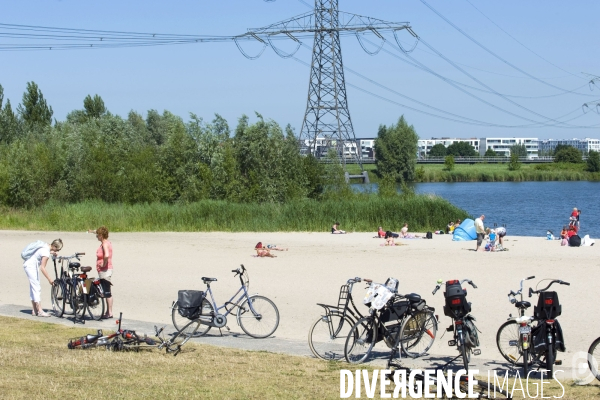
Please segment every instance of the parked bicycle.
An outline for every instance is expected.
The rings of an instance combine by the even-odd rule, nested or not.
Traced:
[[[145,334],[139,334],[133,330],[125,330],[121,328],[122,314],[121,312],[119,319],[115,322],[119,325],[117,331],[108,335],[104,335],[102,330],[99,329],[96,334],[91,334],[81,337],[70,339],[67,346],[70,349],[86,349],[98,347],[104,347],[108,350],[118,351],[125,350],[133,350],[138,351],[144,349],[151,349],[155,348],[160,350],[165,348],[167,353],[173,353],[175,357],[180,352],[182,347],[194,334],[200,326],[199,321],[191,321],[178,332],[172,335],[170,339],[166,340],[163,333],[164,327],[159,329],[154,325],[155,337],[149,337]]]
[[[413,358],[424,355],[432,346],[437,333],[437,320],[434,314],[434,309],[430,308],[420,295],[414,293],[403,295],[397,293],[397,280],[391,278],[383,285],[372,283],[372,290],[382,296],[381,286],[389,288],[391,280],[395,281],[395,288],[391,289],[392,294],[382,308],[369,304],[369,315],[360,319],[355,323],[347,337],[344,349],[345,359],[350,363],[361,363],[366,361],[369,357],[375,344],[382,340],[391,350],[390,360],[400,354],[400,348],[404,354]],[[372,301],[378,301],[376,297]]]
[[[520,281],[520,289],[516,292],[511,290],[508,296],[510,303],[514,305],[518,310],[518,314],[515,318],[510,314],[508,320],[499,327],[496,337],[497,347],[504,358],[509,362],[519,367],[523,367],[524,376],[527,376],[531,363],[533,349],[532,348],[532,328],[537,325],[533,316],[526,316],[525,312],[531,305],[531,303],[523,300],[523,282],[536,278],[531,276]],[[517,302],[517,296],[521,299]]]
[[[308,344],[313,354],[318,358],[326,360],[341,360],[344,356],[344,351],[345,343],[351,329],[359,318],[363,318],[363,316],[355,305],[352,293],[354,284],[359,283],[364,280],[359,277],[348,279],[346,284],[341,286],[337,306],[316,303],[323,308],[323,313],[314,323],[311,327],[308,334]],[[365,282],[373,282],[369,279],[364,279]]]
[[[53,260],[56,278],[53,284],[51,296],[54,312],[56,316],[61,317],[65,314],[73,315],[75,323],[79,320],[85,323],[85,318],[96,320],[100,320],[104,314],[105,308],[105,301],[103,297],[103,291],[99,279],[88,278],[87,273],[91,271],[92,267],[86,266],[82,267],[80,263],[80,257],[86,253],[76,253],[71,256],[53,256]],[[57,270],[57,262],[61,264],[60,275]],[[66,262],[67,268],[64,267]]]
[[[211,287],[211,282],[217,282],[216,278],[205,277],[201,278],[206,287],[206,292],[201,291],[183,290],[179,291],[177,301],[173,302],[172,309],[172,319],[175,329],[180,330],[191,320],[199,320],[203,326],[197,331],[196,336],[205,335],[212,327],[229,329],[227,325],[227,316],[237,308],[236,322],[246,334],[255,338],[265,338],[271,336],[277,328],[279,323],[279,313],[277,307],[270,299],[256,294],[248,295],[249,283],[249,277],[248,272],[242,264],[240,268],[231,271],[240,279],[241,287],[230,299],[221,306],[217,306]],[[237,295],[240,296],[234,301]]]
[[[464,369],[468,372],[468,365],[470,361],[471,354],[476,355],[482,354],[480,350],[475,348],[479,346],[479,341],[476,327],[474,323],[475,319],[471,314],[471,303],[467,302],[467,291],[461,286],[466,282],[476,289],[477,287],[470,279],[465,279],[461,281],[457,280],[450,280],[445,283],[439,279],[433,293],[434,296],[443,284],[446,288],[444,295],[445,299],[444,314],[452,319],[453,324],[445,330],[453,333],[453,340],[448,341],[448,345],[452,347],[456,346],[459,353],[459,355],[449,361],[445,367],[460,357],[462,357]]]
[[[556,360],[556,355],[557,351],[564,352],[565,348],[563,338],[562,330],[558,321],[556,318],[561,315],[562,309],[556,292],[552,291],[547,291],[553,284],[570,285],[570,283],[556,279],[550,282],[545,288],[537,290],[529,289],[529,298],[534,294],[538,294],[538,304],[534,308],[534,313],[533,320],[530,324],[532,328],[530,339],[533,343],[528,352],[527,364],[534,365],[547,369],[549,375],[552,375],[554,365],[562,365],[562,360]],[[512,352],[511,343],[519,340],[519,333],[515,330],[510,338],[509,333],[503,334],[503,339],[499,344],[499,348],[504,357]],[[546,279],[539,282],[538,285],[542,282],[550,279]]]
[[[600,372],[599,368],[600,358],[600,336],[592,343],[588,351],[588,365],[591,371],[596,378],[596,379],[600,381]]]

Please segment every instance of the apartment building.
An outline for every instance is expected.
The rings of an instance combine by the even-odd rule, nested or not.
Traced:
[[[581,151],[583,154],[587,154],[591,150],[600,152],[600,139],[594,139],[588,138],[580,139],[574,138],[572,139],[553,139],[539,140],[538,145],[539,153],[545,155],[552,154],[558,145],[565,145],[574,147]]]
[[[418,156],[426,156],[430,151],[433,146],[437,144],[442,144],[447,147],[454,143],[459,142],[467,142],[479,152],[481,139],[474,138],[470,138],[466,139],[457,138],[441,137],[443,138],[419,139],[418,142]]]
[[[510,156],[510,148],[515,145],[525,145],[527,152],[527,158],[534,158],[538,157],[538,138],[520,138],[493,137],[489,138],[481,138],[480,143],[479,152],[482,157],[489,148],[496,152],[498,156]]]

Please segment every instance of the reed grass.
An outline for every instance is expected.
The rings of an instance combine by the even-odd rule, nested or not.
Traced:
[[[102,349],[67,350],[68,339],[94,332],[89,329],[71,327],[11,317],[0,317],[0,370],[2,374],[0,381],[0,397],[10,399],[70,399],[106,398],[129,399],[153,398],[233,399],[340,399],[340,369],[374,369],[366,365],[358,366],[335,362],[326,362],[306,357],[278,354],[261,351],[247,351],[187,343],[177,358],[159,351],[123,352],[109,352]],[[561,383],[565,389],[563,400],[587,400],[599,398],[600,390],[596,383],[586,386],[578,386],[567,380]],[[544,396],[560,397],[563,389],[551,378],[544,386]],[[533,379],[528,383],[532,397],[539,391],[539,381]],[[515,399],[523,398],[520,391],[515,391]],[[375,396],[379,399],[379,389]]]
[[[375,195],[363,194],[344,200],[327,200],[321,201],[305,200],[279,204],[272,203],[254,204],[207,200],[188,204],[168,204],[160,203],[127,205],[98,202],[86,202],[74,204],[62,204],[51,202],[35,209],[0,209],[0,229],[31,230],[82,231],[94,226],[105,225],[115,232],[154,231],[239,231],[262,232],[289,231],[328,231],[334,222],[339,221],[345,231],[374,231],[379,225],[398,226],[407,221],[413,231],[423,231],[443,229],[449,220],[464,219],[469,215],[442,198],[430,195],[408,195],[385,198]]]

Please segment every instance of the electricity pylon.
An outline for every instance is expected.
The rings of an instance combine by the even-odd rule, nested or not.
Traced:
[[[293,57],[303,43],[298,38],[301,34],[314,33],[314,42],[312,50],[312,59],[306,110],[299,139],[302,145],[306,139],[309,144],[308,152],[318,157],[323,156],[330,149],[335,149],[338,158],[345,164],[346,159],[355,159],[362,167],[360,149],[357,145],[348,104],[340,39],[340,35],[354,34],[365,51],[372,55],[378,54],[385,41],[381,31],[392,31],[398,43],[396,32],[405,28],[413,37],[417,37],[407,22],[395,23],[339,11],[338,0],[315,0],[314,12],[302,14],[292,18],[263,28],[251,29],[239,38],[250,36],[263,43],[263,50],[268,44],[280,56],[285,58]],[[296,42],[297,46],[293,53],[284,53],[273,44],[273,39],[282,37],[284,34]],[[361,35],[366,32],[373,32],[381,41],[380,48],[373,52],[366,49],[361,40]],[[324,139],[318,144],[318,138]]]

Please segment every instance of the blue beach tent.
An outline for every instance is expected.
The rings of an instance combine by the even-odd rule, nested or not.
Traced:
[[[458,227],[454,229],[453,236],[453,241],[465,241],[476,240],[477,236],[474,224],[474,220],[470,219],[465,219]]]

